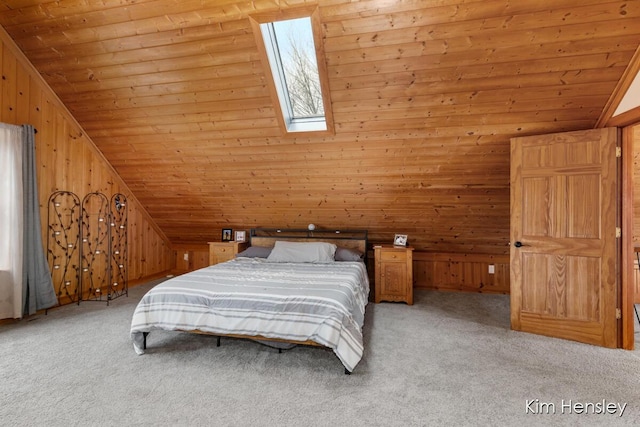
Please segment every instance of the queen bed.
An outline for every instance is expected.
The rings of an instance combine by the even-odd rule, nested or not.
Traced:
[[[242,337],[258,340],[322,346],[332,349],[344,366],[346,373],[351,373],[362,358],[364,349],[362,330],[369,289],[367,270],[364,262],[367,244],[367,231],[321,231],[270,229],[252,229],[251,234],[251,246],[233,260],[211,266],[170,279],[149,290],[138,304],[132,318],[131,333],[134,349],[139,354],[145,353],[147,335],[154,330],[184,331],[222,336]]]

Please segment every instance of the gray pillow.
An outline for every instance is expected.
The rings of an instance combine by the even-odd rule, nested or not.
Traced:
[[[325,242],[300,242],[276,241],[273,249],[270,255],[268,256],[267,261],[272,262],[322,263],[329,263],[334,262],[334,257],[337,245]]]
[[[340,247],[338,246],[336,250],[335,257],[335,261],[362,261],[364,254],[357,250],[348,248]]]
[[[266,258],[271,254],[272,248],[256,246],[250,246],[245,250],[235,255],[237,257],[262,258]]]

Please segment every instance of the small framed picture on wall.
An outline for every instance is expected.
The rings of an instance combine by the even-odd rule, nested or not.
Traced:
[[[407,235],[400,234],[396,234],[393,242],[394,246],[407,246]]]
[[[232,241],[232,237],[233,231],[232,229],[222,229],[222,241],[225,242]]]
[[[238,242],[245,242],[246,240],[246,235],[245,231],[236,231],[235,234],[235,241]]]

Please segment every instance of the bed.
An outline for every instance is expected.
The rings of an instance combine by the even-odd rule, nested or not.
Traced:
[[[363,356],[364,348],[362,330],[369,291],[369,284],[366,266],[367,231],[320,231],[273,229],[252,229],[250,235],[251,246],[233,260],[211,266],[170,279],[149,290],[137,305],[131,323],[131,336],[135,352],[144,355],[147,345],[147,335],[155,329],[209,334],[221,337],[226,336],[248,338],[263,342],[273,342],[321,346],[330,348],[342,363],[346,373],[351,373]]]

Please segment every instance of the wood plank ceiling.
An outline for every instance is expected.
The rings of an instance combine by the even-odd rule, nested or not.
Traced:
[[[248,15],[308,3],[302,0],[215,1],[191,0],[4,0],[0,6],[0,24],[6,29],[173,243],[217,241],[221,227],[245,229],[256,226],[305,227],[310,221],[321,227],[369,228],[373,240],[390,240],[394,233],[408,233],[410,242],[419,249],[449,252],[507,253],[509,230],[509,145],[510,137],[593,128],[640,42],[640,1],[574,0],[405,0],[319,0],[335,127],[335,135],[284,136],[279,129]]]

